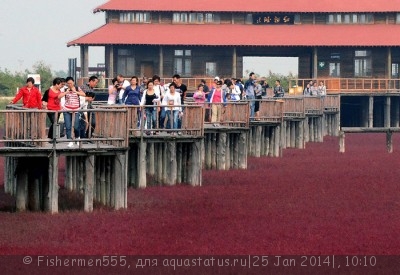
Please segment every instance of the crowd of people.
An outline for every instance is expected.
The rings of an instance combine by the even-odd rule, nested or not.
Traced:
[[[123,75],[119,74],[112,80],[108,88],[108,97],[107,104],[112,105],[117,104],[143,106],[143,112],[138,108],[138,116],[137,127],[141,126],[143,120],[146,135],[155,135],[159,133],[154,129],[175,129],[169,132],[173,135],[181,133],[182,118],[185,110],[185,101],[187,93],[187,86],[183,83],[179,74],[172,75],[172,82],[162,84],[159,76],[155,75],[151,78],[143,77],[140,82],[138,76],[132,76],[128,81]],[[15,97],[10,103],[14,104],[23,98],[23,107],[57,111],[58,117],[55,117],[55,112],[47,113],[50,123],[48,134],[48,138],[53,139],[53,128],[55,123],[62,124],[61,132],[64,133],[64,125],[69,147],[73,147],[78,144],[78,139],[91,137],[95,128],[96,118],[94,113],[87,110],[93,108],[92,103],[95,98],[95,88],[99,81],[97,76],[91,76],[88,82],[81,86],[76,86],[73,77],[61,78],[54,78],[52,86],[41,95],[40,91],[35,87],[33,78],[28,78],[25,86],[20,89]],[[213,126],[219,126],[223,109],[228,102],[249,101],[250,109],[250,120],[259,120],[259,114],[260,100],[266,97],[269,90],[273,91],[273,97],[278,98],[284,97],[285,91],[281,85],[280,80],[276,80],[274,87],[270,87],[266,80],[257,80],[255,73],[251,72],[244,84],[240,78],[221,78],[216,76],[209,87],[203,78],[193,94],[193,98],[190,102],[205,106],[205,122],[211,122]],[[316,81],[311,80],[303,92],[303,96],[326,96],[326,88],[322,80],[318,86]]]
[[[96,125],[95,113],[88,111],[93,108],[92,103],[95,98],[94,88],[98,85],[98,76],[91,76],[88,82],[81,86],[76,86],[73,77],[61,78],[57,77],[53,81],[51,86],[42,95],[38,88],[34,86],[35,82],[33,78],[29,77],[26,81],[26,85],[20,89],[14,98],[10,102],[10,104],[16,104],[22,97],[23,107],[25,108],[44,109],[53,111],[55,112],[48,112],[47,116],[50,122],[50,126],[48,132],[48,138],[51,139],[55,138],[54,133],[54,125],[58,124],[62,125],[60,132],[63,137],[64,125],[67,138],[69,141],[67,146],[71,148],[78,144],[80,138],[90,138]],[[74,131],[74,141],[72,135],[72,128]]]

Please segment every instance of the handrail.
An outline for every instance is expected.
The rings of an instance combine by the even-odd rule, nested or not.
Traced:
[[[358,93],[398,93],[400,90],[400,79],[378,78],[319,78],[315,79],[289,79],[289,87],[294,87],[295,95],[301,95],[304,89],[310,81],[310,80],[317,81],[318,85],[322,80],[326,88],[328,94],[335,94]]]
[[[195,103],[177,106],[139,106],[96,104],[93,109],[85,110],[96,115],[96,125],[92,135],[87,139],[81,139],[81,141],[94,141],[98,145],[103,144],[123,148],[128,148],[130,138],[147,136],[149,131],[166,134],[177,133],[189,138],[203,138],[205,125],[209,124],[213,105],[221,105],[217,109],[220,113],[219,118],[211,123],[215,126],[230,128],[249,128],[250,120],[254,123],[280,123],[285,119],[300,119],[308,115],[321,115],[325,112],[338,112],[340,108],[340,95],[330,95],[323,97],[287,97],[276,99],[253,100],[259,102],[259,113],[257,117],[250,118],[250,101],[243,101],[214,104],[207,103],[200,105]],[[47,114],[53,112],[57,118],[59,112],[34,109],[27,109],[14,105],[9,105],[7,110],[0,110],[0,120],[5,126],[0,126],[4,131],[4,138],[1,142],[9,145],[18,143],[18,146],[31,147],[46,147],[50,141],[51,144],[70,142],[71,140],[55,136],[53,140],[47,138],[46,126]],[[159,114],[170,107],[181,107],[185,110],[181,116],[181,126],[174,129],[165,129],[167,125],[160,125]],[[143,115],[147,107],[156,109],[156,127],[152,129],[146,129],[146,124]],[[88,116],[87,125],[92,125],[92,116]],[[209,114],[207,118],[204,113]]]
[[[22,147],[44,147],[50,143],[63,143],[70,142],[70,140],[53,135],[53,139],[47,138],[46,126],[47,116],[48,113],[53,113],[56,118],[64,111],[58,111],[31,109],[27,109],[12,105],[8,105],[6,110],[0,110],[0,114],[2,118],[4,133],[4,137],[0,142],[18,144]],[[128,147],[129,145],[126,133],[124,127],[120,127],[116,121],[123,123],[126,118],[126,110],[109,110],[97,108],[95,109],[81,110],[81,112],[87,111],[95,114],[96,118],[95,124],[95,130],[93,134],[90,138],[79,140],[82,141],[100,142],[106,144],[117,147]],[[88,125],[92,125],[92,120],[93,116],[88,116],[90,121],[84,121]],[[89,129],[90,134],[93,129]],[[3,121],[3,115],[5,118]]]

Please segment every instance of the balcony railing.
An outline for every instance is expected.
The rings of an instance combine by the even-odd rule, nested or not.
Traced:
[[[317,79],[293,79],[289,81],[289,87],[292,87],[295,95],[303,94],[302,93],[304,89],[311,80],[317,81],[318,86],[321,80],[325,85],[327,90],[327,94],[348,94],[352,93],[354,94],[361,93],[365,94],[380,93],[400,93],[400,79],[391,79],[369,78],[319,78]]]

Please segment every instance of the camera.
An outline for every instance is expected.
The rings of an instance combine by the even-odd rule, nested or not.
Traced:
[[[85,96],[87,97],[91,97],[94,98],[95,97],[95,93],[91,91],[87,91],[89,92],[85,92]]]

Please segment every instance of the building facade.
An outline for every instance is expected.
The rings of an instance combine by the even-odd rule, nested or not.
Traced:
[[[155,74],[165,77],[169,77],[176,73],[184,77],[212,77],[216,75],[227,77],[241,77],[243,69],[243,56],[265,56],[298,57],[299,62],[299,78],[398,78],[400,59],[400,37],[396,35],[400,30],[400,0],[382,1],[369,0],[339,1],[334,2],[326,0],[316,1],[265,0],[241,1],[232,0],[208,1],[181,0],[171,1],[145,0],[110,0],[93,11],[105,13],[105,24],[97,29],[75,40],[69,42],[67,46],[79,46],[81,50],[81,67],[83,77],[88,75],[89,48],[99,46],[105,47],[105,57],[106,77],[112,77],[118,73],[126,75],[151,76]]]

